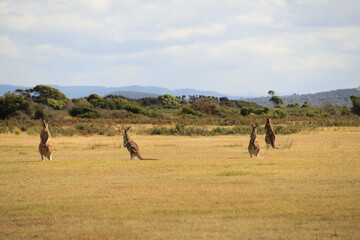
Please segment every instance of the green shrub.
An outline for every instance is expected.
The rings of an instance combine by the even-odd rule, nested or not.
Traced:
[[[353,106],[351,109],[354,114],[359,115],[360,115],[360,96],[351,96],[350,98],[352,102]]]
[[[307,117],[313,117],[317,116],[317,113],[314,111],[308,111],[306,114]]]
[[[242,109],[241,107],[240,114],[243,116],[249,116],[252,111],[252,108],[247,107],[243,107]]]
[[[273,115],[270,117],[274,118],[278,118],[282,119],[287,117],[288,116],[286,112],[282,110],[278,109],[276,109],[272,114]]]
[[[166,94],[158,97],[159,102],[164,106],[167,108],[176,108],[180,107],[179,99],[171,95],[167,94]]]
[[[40,104],[35,107],[34,119],[41,119],[45,118],[45,116],[44,109]]]
[[[102,116],[100,112],[93,108],[89,106],[85,105],[78,105],[69,110],[69,114],[74,117],[89,118],[99,118]]]
[[[286,106],[289,108],[299,108],[300,107],[298,103],[291,103]]]
[[[140,105],[133,103],[128,103],[124,106],[125,107],[123,108],[129,112],[131,112],[136,114],[140,114],[143,110],[143,109]]]
[[[48,98],[50,99],[47,99],[47,105],[56,110],[60,110],[64,108],[64,107],[67,103],[69,101],[61,100],[57,100],[52,98]]]
[[[0,96],[0,119],[6,119],[12,117],[26,118],[30,118],[33,115],[34,111],[34,103],[29,99],[23,96],[17,95],[13,93],[7,93],[3,95],[5,96]]]
[[[321,114],[321,116],[326,118],[327,117],[331,116],[331,114],[327,112],[325,112]],[[314,116],[315,116],[315,115],[314,114]]]
[[[202,115],[187,105],[185,107],[184,105],[181,109],[181,110],[180,114],[188,114],[196,116],[199,116]]]

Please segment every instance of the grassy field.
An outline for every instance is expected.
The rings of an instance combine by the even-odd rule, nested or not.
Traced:
[[[138,143],[144,157],[161,159],[156,161],[129,160],[129,153],[121,145],[121,137],[92,136],[88,137],[57,137],[52,139],[55,149],[54,160],[41,162],[37,149],[39,137],[24,135],[0,135],[0,239],[234,239],[307,239],[311,240],[330,239],[360,239],[360,128],[330,128],[316,131],[278,137],[280,149],[266,150],[263,135],[257,136],[262,147],[259,159],[250,159],[247,150],[249,136],[189,137],[132,135],[133,139]]]

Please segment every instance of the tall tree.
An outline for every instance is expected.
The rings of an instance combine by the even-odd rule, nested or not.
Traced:
[[[271,98],[268,100],[274,104],[274,107],[280,107],[280,105],[283,105],[283,101],[280,97],[275,95],[275,91],[271,90],[270,91],[269,89],[268,94],[271,95]]]
[[[5,96],[0,96],[0,119],[5,119],[11,117],[16,117],[20,115],[20,117],[22,113],[30,117],[33,115],[34,109],[34,103],[29,99],[23,96],[20,96],[13,93],[7,93],[3,95]]]
[[[360,96],[350,96],[351,102],[352,100],[353,107],[351,109],[354,114],[360,115]]]
[[[38,85],[33,88],[27,89],[17,89],[16,92],[21,95],[27,97],[32,98],[34,102],[41,103],[49,106],[55,109],[62,109],[66,104],[69,100],[64,93],[63,93],[57,89],[46,85]]]

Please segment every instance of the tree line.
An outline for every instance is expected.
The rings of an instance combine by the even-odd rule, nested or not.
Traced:
[[[122,111],[130,116],[137,115],[142,115],[153,118],[157,118],[162,117],[158,110],[161,109],[173,109],[177,114],[201,117],[208,115],[223,117],[234,116],[239,115],[243,116],[267,114],[270,109],[251,102],[236,100],[232,100],[226,97],[217,97],[200,95],[178,96],[174,96],[166,94],[156,97],[149,97],[138,99],[130,99],[125,97],[114,95],[109,95],[102,97],[95,93],[86,97],[70,99],[63,93],[57,89],[46,85],[38,85],[33,88],[25,89],[18,89],[14,92],[9,92],[0,97],[0,118],[4,119],[13,117],[18,118],[29,118],[36,119],[45,118],[47,109],[56,110],[60,110],[66,112],[71,116],[75,117],[90,118],[97,118],[106,117],[103,112],[110,111]],[[271,90],[268,93],[270,96],[269,100],[277,110],[278,115],[282,116],[281,108],[284,108],[282,99],[278,96],[276,96],[275,91]],[[350,98],[353,104],[351,111],[355,114],[360,115],[360,97],[356,96],[351,96]],[[301,108],[310,107],[306,102],[300,105],[296,103],[288,104],[286,108]],[[326,106],[330,108],[335,106]]]

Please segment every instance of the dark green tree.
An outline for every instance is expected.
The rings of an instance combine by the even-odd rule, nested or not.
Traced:
[[[283,101],[280,97],[275,95],[275,91],[271,90],[267,92],[269,93],[267,94],[271,95],[271,98],[268,100],[274,104],[274,107],[278,107],[277,108],[281,106],[279,105],[283,105]]]
[[[310,107],[310,104],[309,106],[308,102],[305,101],[301,107],[302,108]]]
[[[34,112],[34,103],[26,97],[12,93],[7,93],[3,95],[5,96],[0,96],[0,119],[5,119],[11,117],[16,117],[22,114],[24,114],[30,117],[32,117],[32,116]]]
[[[66,103],[70,100],[66,97],[67,96],[57,89],[46,85],[38,85],[33,88],[27,89],[17,89],[16,92],[22,96],[30,98],[35,102],[47,105],[53,108],[54,109],[62,109],[66,104]]]
[[[357,115],[360,115],[360,96],[350,96],[351,102],[352,100],[353,107],[351,109],[352,112]]]
[[[74,117],[89,118],[99,118],[102,116],[101,113],[92,107],[85,105],[76,105],[76,106],[69,110],[69,114]]]
[[[291,103],[287,105],[287,107],[292,108],[299,108],[299,104],[297,103]]]

